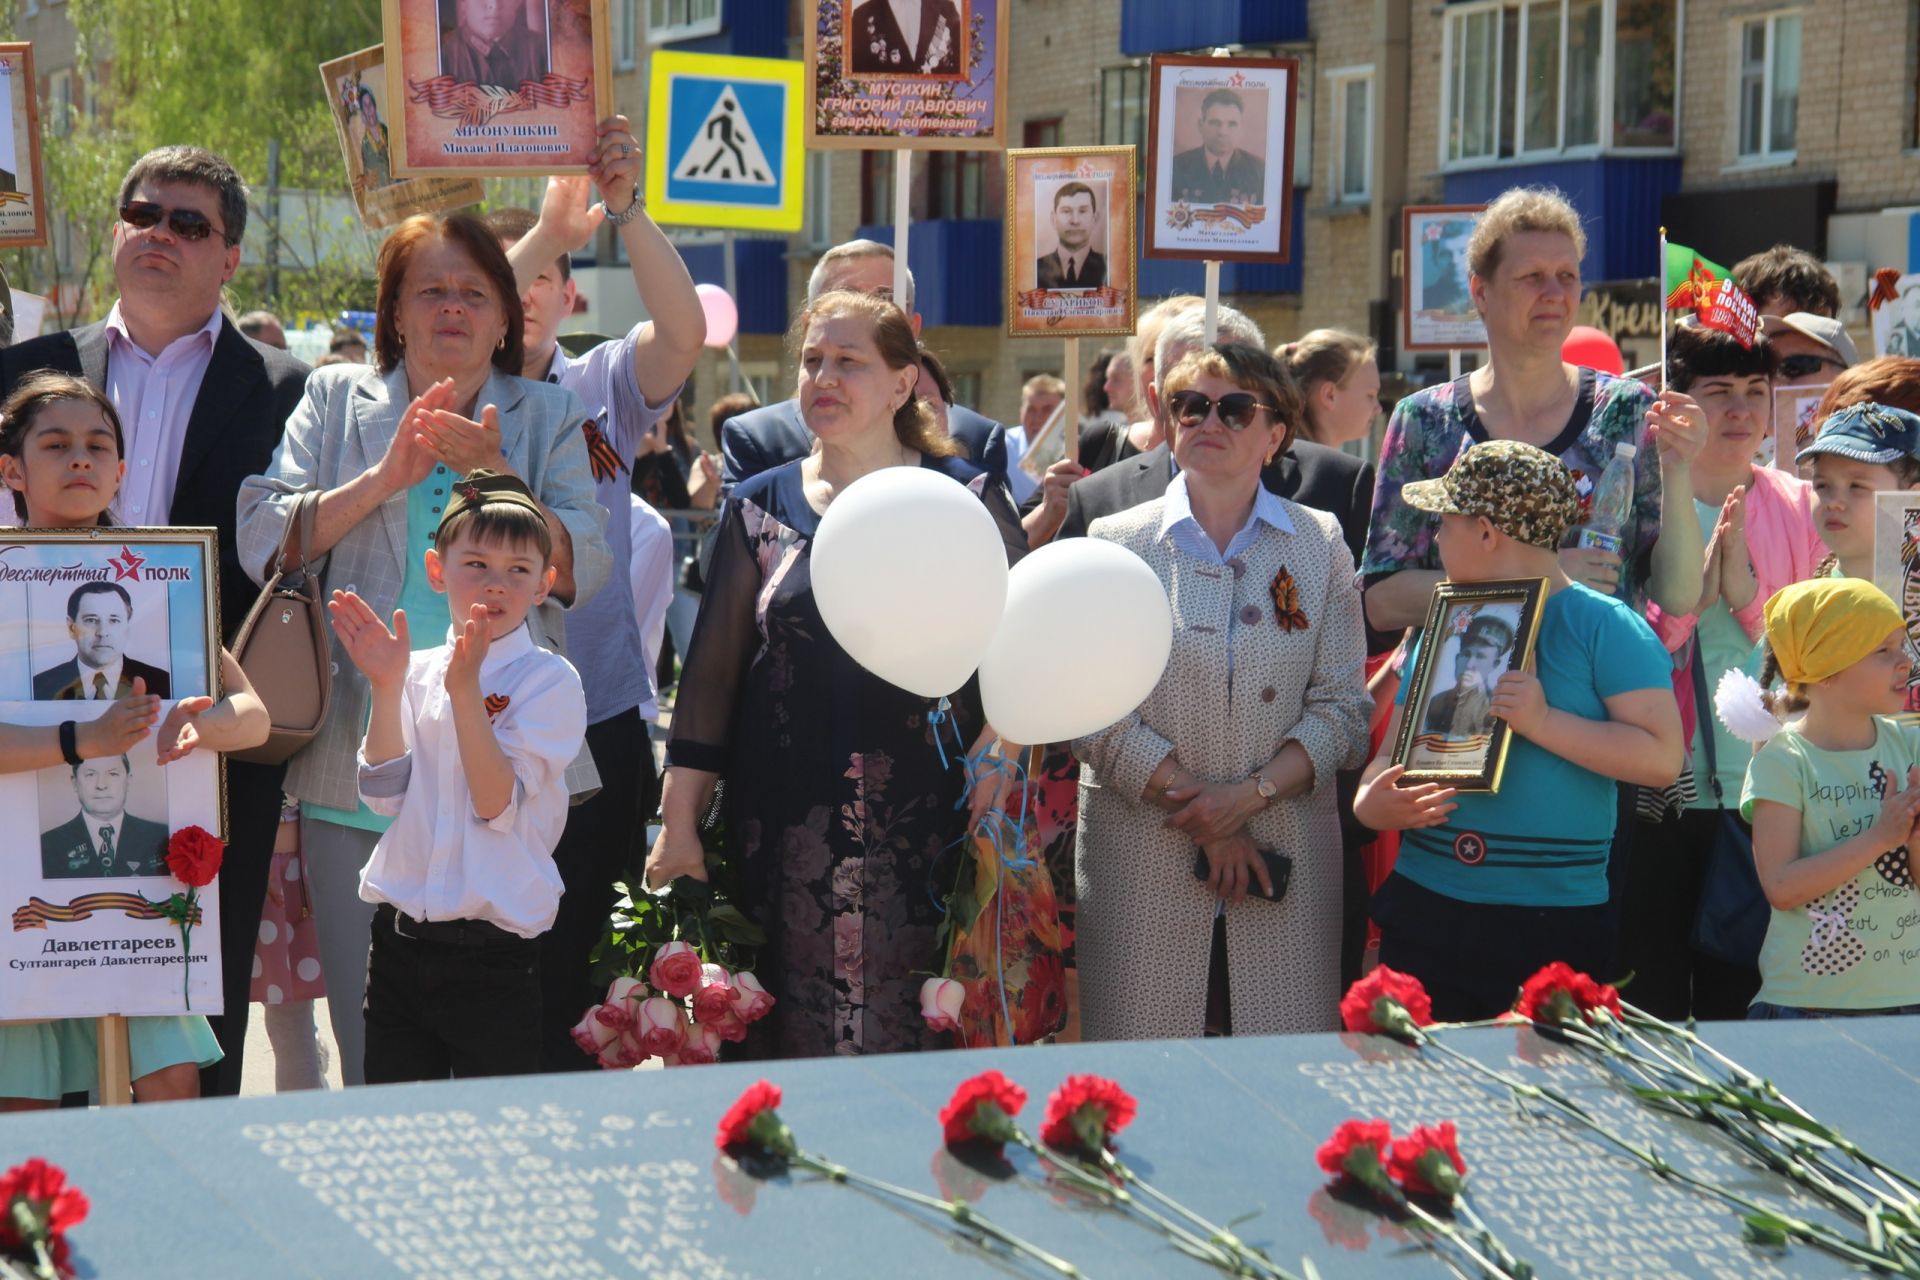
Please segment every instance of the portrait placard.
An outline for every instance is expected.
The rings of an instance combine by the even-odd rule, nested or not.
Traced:
[[[1905,620],[1909,657],[1920,658],[1920,491],[1888,491],[1875,494],[1873,559],[1872,564],[1873,582],[1896,604]],[[1920,663],[1909,677],[1909,684],[1920,683]]]
[[[1295,102],[1299,62],[1285,58],[1222,58],[1155,55],[1150,66],[1145,257],[1225,261],[1287,262],[1290,254]]]
[[[1811,444],[1816,433],[1813,426],[1813,415],[1828,389],[1825,385],[1794,385],[1775,387],[1772,392],[1772,467],[1797,475],[1796,454]]]
[[[1485,205],[1408,206],[1403,213],[1402,313],[1403,319],[1402,349],[1412,351],[1482,348],[1487,344],[1484,323],[1472,304],[1468,280],[1468,243]]]
[[[39,112],[31,42],[0,42],[0,136],[0,247],[31,247],[47,244],[47,224],[42,173]]]
[[[1392,762],[1405,766],[1404,781],[1410,784],[1437,782],[1464,791],[1497,792],[1512,737],[1506,723],[1491,714],[1491,694],[1502,674],[1523,669],[1530,660],[1546,595],[1546,579],[1517,579],[1457,584],[1443,581],[1435,590],[1407,684]]]
[[[1008,0],[921,0],[916,28],[908,30],[890,0],[809,0],[804,56],[812,71],[808,87],[807,146],[858,149],[1002,149],[1005,145],[1005,79]]]
[[[605,0],[384,0],[384,49],[388,51],[386,104],[393,130],[393,173],[403,177],[585,173],[595,151],[597,122],[612,113],[611,48]]]
[[[1920,271],[1900,276],[1894,287],[1894,300],[1871,311],[1871,324],[1875,354],[1920,357]]]
[[[462,207],[478,203],[484,198],[484,186],[474,178],[400,178],[394,173],[383,46],[376,45],[320,65],[320,73],[345,160],[348,184],[364,226],[372,230],[391,226],[415,214]]]
[[[1135,148],[1122,146],[1099,148],[1033,148],[1008,151],[1006,174],[1007,315],[1009,336],[1129,335],[1134,331],[1137,300],[1134,265]]]

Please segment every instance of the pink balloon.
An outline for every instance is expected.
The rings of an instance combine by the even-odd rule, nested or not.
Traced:
[[[738,329],[738,311],[734,300],[721,286],[703,283],[696,286],[696,291],[706,322],[706,346],[713,348],[725,348],[731,343]]]
[[[1576,325],[1571,330],[1562,347],[1562,360],[1578,365],[1588,367],[1617,376],[1624,372],[1625,364],[1621,350],[1608,334],[1592,326]]]

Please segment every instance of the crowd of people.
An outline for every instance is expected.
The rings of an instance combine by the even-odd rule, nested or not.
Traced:
[[[1512,190],[1488,207],[1469,245],[1469,281],[1488,347],[1473,372],[1400,399],[1372,466],[1342,447],[1369,439],[1382,407],[1375,347],[1329,328],[1275,344],[1242,312],[1176,296],[1146,310],[1125,349],[1102,353],[1082,387],[1035,376],[1009,426],[961,404],[883,244],[854,240],[820,257],[788,336],[797,384],[780,404],[731,395],[708,410],[709,453],[682,402],[706,329],[689,273],[638,197],[639,149],[624,117],[608,119],[589,177],[550,180],[541,209],[414,216],[383,242],[372,338],[342,332],[314,370],[291,358],[275,317],[226,310],[248,209],[242,177],[217,155],[180,145],[144,155],[124,178],[112,249],[118,296],[102,322],[0,352],[0,473],[23,525],[190,524],[217,529],[227,638],[277,568],[307,565],[330,603],[334,694],[319,735],[284,767],[228,761],[228,854],[219,883],[224,1013],[133,1020],[133,1072],[140,1101],[238,1092],[250,995],[295,1012],[324,989],[348,1084],[591,1068],[568,1029],[595,997],[591,959],[621,886],[708,876],[703,831],[717,815],[742,906],[766,932],[756,969],[776,1005],[736,1052],[780,1056],[915,1050],[945,1042],[918,1014],[956,843],[1020,785],[1012,768],[973,788],[938,733],[987,749],[997,736],[971,683],[943,709],[864,670],[833,637],[812,592],[811,543],[836,495],[881,468],[914,467],[970,490],[1001,534],[1008,565],[1057,538],[1104,538],[1150,566],[1172,603],[1172,656],[1148,698],[1117,723],[1072,743],[999,745],[1039,778],[1078,782],[1046,854],[1073,923],[1078,1034],[1096,1039],[1330,1031],[1341,985],[1375,962],[1420,976],[1446,1019],[1496,1015],[1528,972],[1555,959],[1616,979],[1656,1014],[1724,1018],[1920,1011],[1920,973],[1876,943],[1911,906],[1920,760],[1905,620],[1871,584],[1874,492],[1920,486],[1920,359],[1858,359],[1822,265],[1784,246],[1733,268],[1765,318],[1753,341],[1682,321],[1663,369],[1616,377],[1561,357],[1581,293],[1582,219],[1557,192]],[[1436,586],[1521,578],[1545,584],[1530,662],[1491,616],[1460,636],[1444,735],[1505,723],[1512,749],[1497,792],[1405,782],[1392,754],[1411,682]],[[228,655],[224,699],[163,700],[143,683],[96,694],[114,705],[71,731],[0,725],[0,770],[241,749],[266,738],[270,715]],[[576,298],[568,257],[606,222],[616,226],[649,320],[576,356],[557,343]],[[0,1107],[54,1106],[92,1076],[88,1023],[0,1027]],[[1779,384],[1829,384],[1794,472],[1771,465],[1772,391]],[[1617,454],[1633,468],[1627,518],[1610,544],[1580,537],[1598,481]],[[1729,671],[1758,676],[1776,734],[1735,734],[1712,704]],[[311,1013],[268,1014],[283,1085],[313,1073]],[[1700,924],[1743,890],[1765,946],[1742,956]],[[1028,457],[1065,414],[1081,418],[1077,449],[1042,468]]]

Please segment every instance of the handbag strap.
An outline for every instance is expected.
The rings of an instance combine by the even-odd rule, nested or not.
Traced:
[[[304,574],[310,558],[309,554],[317,518],[317,511],[320,495],[318,489],[295,494],[293,506],[273,563],[274,576],[282,578]],[[297,532],[299,551],[297,562],[289,566],[287,562],[289,546]]]
[[[1707,770],[1707,778],[1718,808],[1725,808],[1723,791],[1717,774],[1716,747],[1711,708],[1707,697],[1704,664],[1697,629],[1689,639],[1691,650],[1691,671],[1699,734]]]

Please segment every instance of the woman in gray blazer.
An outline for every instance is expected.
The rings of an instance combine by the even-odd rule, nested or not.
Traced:
[[[417,648],[441,644],[451,623],[445,601],[426,581],[423,558],[454,480],[480,466],[520,475],[543,504],[553,531],[558,579],[549,600],[528,617],[537,644],[564,652],[560,606],[580,603],[604,582],[610,570],[603,509],[596,503],[581,426],[587,414],[574,393],[517,376],[523,357],[523,313],[511,268],[494,235],[470,215],[411,217],[392,232],[380,251],[375,367],[342,365],[315,370],[266,473],[246,481],[239,498],[238,548],[242,564],[255,581],[265,582],[298,494],[320,493],[312,546],[302,549],[318,566],[323,592],[355,591],[383,617],[403,607]],[[290,764],[285,787],[302,804],[302,844],[344,1080],[361,1083],[364,1030],[360,1011],[373,908],[358,898],[358,875],[386,824],[357,800],[356,756],[367,718],[370,690],[334,641],[333,700],[322,732]],[[571,791],[592,791],[599,782],[585,753],[567,775]]]
[[[1136,711],[1107,730],[1074,743],[1082,767],[1076,859],[1077,936],[1083,1032],[1088,1040],[1199,1036],[1208,1027],[1255,1035],[1334,1029],[1338,998],[1342,854],[1333,775],[1365,759],[1371,703],[1362,680],[1365,645],[1352,559],[1334,517],[1279,497],[1260,485],[1261,467],[1286,446],[1301,403],[1285,369],[1258,347],[1224,343],[1184,357],[1162,379],[1179,471],[1162,497],[1094,522],[1089,532],[1140,554],[1162,580],[1174,609],[1173,652],[1159,684]],[[1291,858],[1291,882],[1278,902],[1259,896],[1276,886],[1264,850]]]

